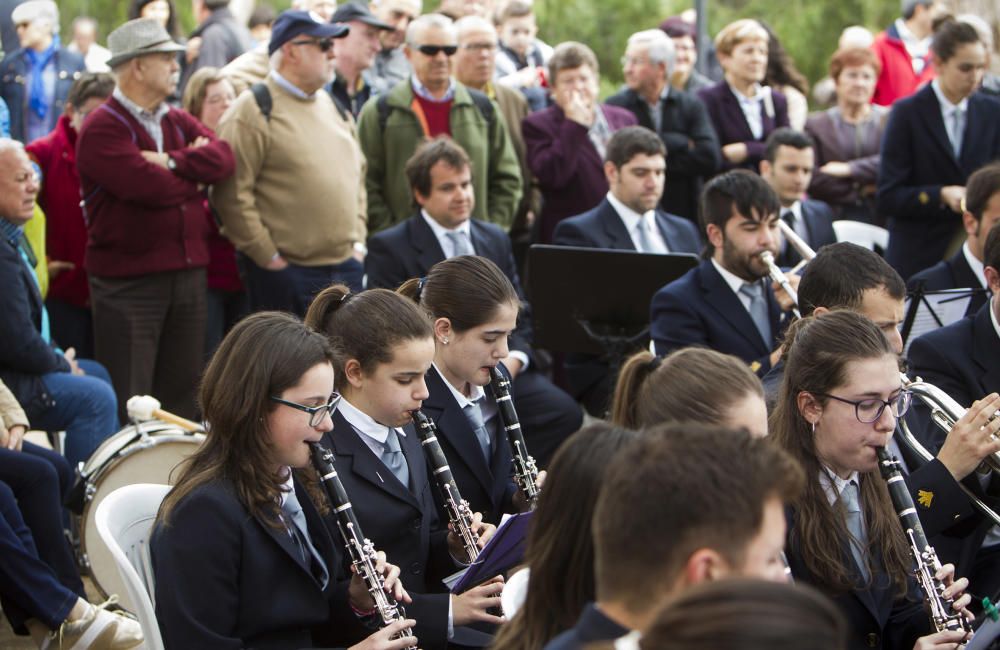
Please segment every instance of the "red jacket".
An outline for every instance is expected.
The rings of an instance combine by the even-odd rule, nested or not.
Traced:
[[[77,159],[89,237],[85,260],[86,271],[97,276],[125,277],[205,266],[209,259],[207,241],[209,233],[200,185],[210,185],[229,177],[236,167],[232,149],[185,111],[172,108],[162,119],[163,149],[177,163],[173,172],[145,160],[139,152],[157,150],[153,139],[125,107],[112,97],[88,117],[78,138]],[[195,148],[187,146],[199,136],[207,137],[211,143]]]
[[[911,59],[894,25],[890,25],[888,29],[878,35],[871,47],[881,63],[881,72],[877,81],[872,103],[888,107],[897,100],[911,95],[920,87],[935,78],[935,73],[929,52],[925,58],[925,65],[919,77],[914,72]]]
[[[27,145],[26,150],[42,169],[43,177],[38,202],[46,216],[46,246],[49,259],[74,263],[75,268],[61,273],[50,280],[48,296],[82,308],[89,308],[89,288],[84,267],[84,256],[87,240],[87,231],[80,204],[80,182],[76,164],[76,148],[77,133],[70,125],[70,119],[65,114],[58,119],[54,129],[47,135]]]

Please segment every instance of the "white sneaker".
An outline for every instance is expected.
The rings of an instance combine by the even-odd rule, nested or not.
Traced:
[[[144,639],[140,625],[135,619],[120,611],[111,612],[105,608],[117,602],[117,595],[113,595],[106,601],[98,605],[88,604],[88,609],[80,619],[72,622],[65,621],[57,631],[52,632],[41,645],[41,650],[125,650],[138,646]]]

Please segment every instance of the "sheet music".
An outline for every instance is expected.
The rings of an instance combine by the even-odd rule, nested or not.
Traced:
[[[957,321],[964,318],[970,302],[975,293],[967,289],[954,289],[921,294],[921,302],[917,307],[917,311],[905,345],[904,354],[908,352],[909,345],[915,339],[924,334]],[[904,313],[910,313],[912,298],[908,297],[905,304]]]

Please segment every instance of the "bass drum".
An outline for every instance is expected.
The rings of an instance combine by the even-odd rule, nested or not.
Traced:
[[[113,557],[97,531],[96,512],[98,504],[110,493],[122,486],[140,483],[174,484],[177,477],[171,473],[181,461],[198,449],[205,437],[203,433],[192,433],[161,421],[148,421],[126,427],[103,442],[86,463],[81,472],[81,480],[86,481],[85,501],[81,519],[80,550],[84,566],[88,567],[95,586],[105,598],[114,593],[118,594],[120,605],[131,611],[135,610],[119,574]]]

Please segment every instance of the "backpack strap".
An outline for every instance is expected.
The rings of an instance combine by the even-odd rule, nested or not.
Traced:
[[[266,122],[269,122],[273,106],[271,94],[265,83],[258,82],[252,85],[250,89],[261,112]]]
[[[479,91],[470,88],[466,88],[473,102],[490,127],[492,127],[495,117],[494,105],[487,95]],[[391,109],[388,104],[388,94],[380,94],[376,100],[376,105],[378,116],[379,130],[384,132]]]

